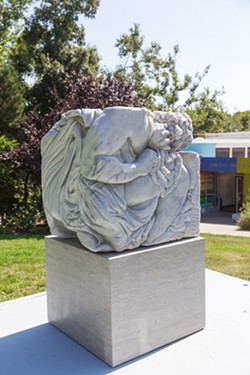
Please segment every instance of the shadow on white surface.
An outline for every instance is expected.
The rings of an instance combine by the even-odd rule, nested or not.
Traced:
[[[125,367],[152,355],[167,347],[174,345],[179,341],[184,340],[185,338],[170,344],[113,368],[106,364],[96,356],[68,337],[50,324],[46,323],[36,327],[32,328],[1,338],[0,343],[0,375],[18,375],[22,374],[29,375],[68,375],[72,374],[77,375],[103,375],[115,372],[120,369],[125,369]]]
[[[41,374],[45,375],[68,374],[94,374],[92,375],[107,374],[113,372],[112,368],[103,362],[48,323],[2,338],[0,341],[0,375],[18,375],[23,374],[28,375]]]

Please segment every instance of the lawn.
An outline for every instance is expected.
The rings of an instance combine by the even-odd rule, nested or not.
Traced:
[[[200,235],[206,239],[206,268],[250,281],[250,237],[242,237],[221,235],[205,234]]]
[[[44,235],[0,235],[0,302],[44,291],[46,287],[45,266],[44,241]],[[250,281],[250,238],[202,234],[206,241],[206,267],[213,270]]]
[[[0,302],[44,291],[46,287],[45,270],[44,238],[44,235],[0,235]]]

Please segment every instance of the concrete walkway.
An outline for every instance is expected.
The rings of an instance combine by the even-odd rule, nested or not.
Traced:
[[[232,214],[231,213],[223,212],[218,212],[214,213],[204,214],[201,216],[200,231],[202,233],[207,233],[223,235],[230,235],[235,236],[250,237],[250,231],[245,231],[239,230],[238,226],[237,226],[235,221],[231,218]]]

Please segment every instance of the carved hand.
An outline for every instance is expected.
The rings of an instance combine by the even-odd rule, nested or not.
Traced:
[[[170,146],[169,131],[165,129],[163,125],[161,124],[155,124],[158,126],[156,126],[152,135],[149,141],[149,147],[156,150],[160,149],[169,150],[170,148]]]
[[[154,166],[158,164],[158,156],[157,152],[153,150],[148,148],[142,152],[138,159],[138,164],[141,164],[141,166],[144,170],[145,168],[146,173],[149,173]]]

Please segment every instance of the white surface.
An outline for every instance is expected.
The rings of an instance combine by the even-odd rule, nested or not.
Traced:
[[[207,270],[207,324],[206,329],[186,338],[157,350],[139,358],[113,369],[94,356],[53,327],[46,323],[46,300],[45,293],[0,304],[0,335],[4,338],[0,339],[0,375],[7,375],[102,375],[111,373],[129,375],[250,375],[250,347],[249,343],[250,321],[250,283],[242,280]]]
[[[0,337],[2,337],[28,329],[47,322],[47,309],[46,292],[29,296],[5,302],[0,304]]]

